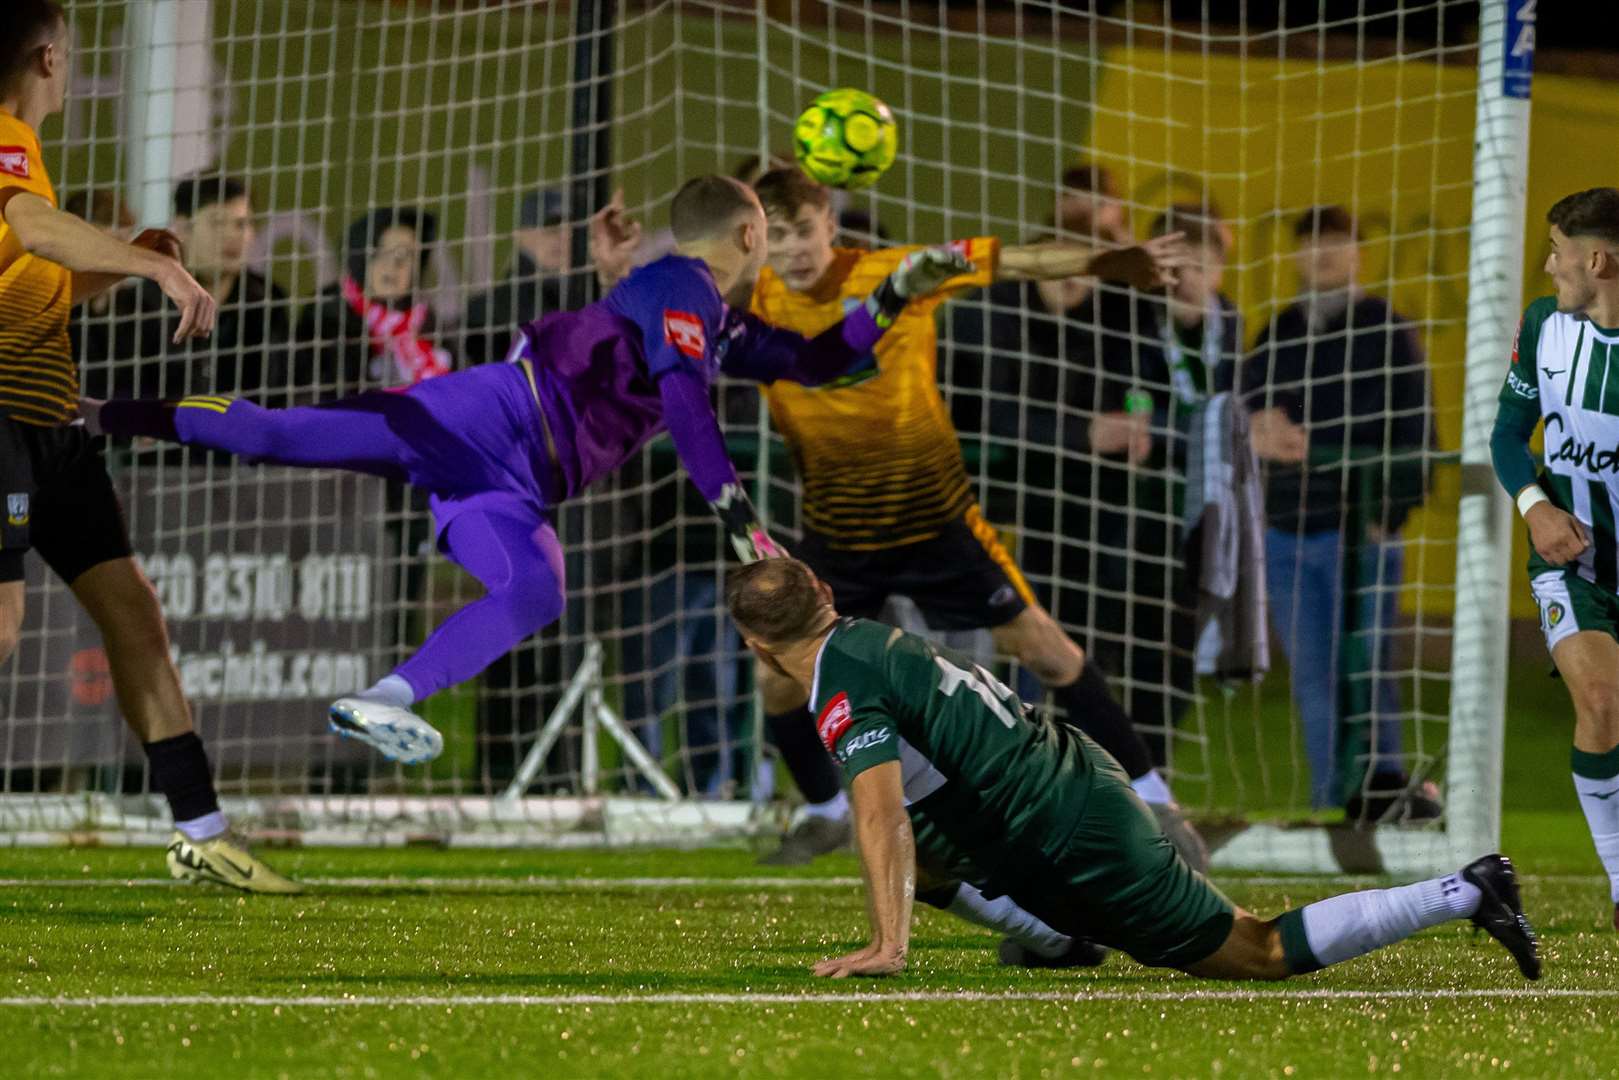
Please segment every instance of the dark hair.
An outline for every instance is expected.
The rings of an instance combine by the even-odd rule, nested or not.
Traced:
[[[771,169],[756,181],[753,187],[767,215],[781,215],[794,220],[805,205],[826,210],[831,204],[831,196],[827,188],[811,179],[796,167]]]
[[[1107,167],[1092,162],[1071,167],[1063,172],[1061,186],[1066,191],[1098,194],[1105,197],[1116,198],[1118,194],[1112,173]]]
[[[49,36],[66,18],[64,10],[57,0],[6,0],[0,7],[0,91],[10,91],[17,79],[27,68],[35,51],[48,42]]]
[[[1295,223],[1294,236],[1296,241],[1304,241],[1330,235],[1347,236],[1352,240],[1359,241],[1359,233],[1356,221],[1347,209],[1337,204],[1311,208],[1303,213]]]
[[[105,227],[129,228],[136,224],[135,218],[115,191],[107,189],[77,190],[63,202],[63,210],[94,225]]]
[[[849,247],[870,247],[874,245],[885,245],[891,242],[891,236],[884,226],[867,211],[860,209],[848,209],[839,214],[837,245]]]
[[[1552,206],[1547,214],[1547,223],[1554,225],[1569,237],[1584,236],[1597,237],[1608,243],[1619,244],[1619,189],[1608,187],[1597,187],[1565,196]]]
[[[696,177],[684,184],[675,194],[670,207],[670,227],[677,245],[706,239],[727,228],[739,215],[752,209],[754,204],[746,185],[729,177],[711,174]]]
[[[173,200],[174,212],[177,217],[191,218],[198,212],[210,206],[248,197],[249,192],[245,181],[232,176],[205,176],[182,179],[176,186]]]
[[[346,233],[345,256],[346,269],[350,277],[363,284],[371,253],[385,232],[394,227],[407,228],[415,234],[421,246],[419,273],[427,269],[430,247],[436,239],[436,217],[429,212],[410,207],[381,207],[367,213],[350,224]]]
[[[1188,245],[1210,248],[1218,253],[1223,258],[1227,255],[1225,234],[1222,224],[1212,206],[1208,207],[1192,203],[1179,203],[1172,205],[1154,220],[1149,230],[1149,237],[1160,237],[1175,232],[1183,232]]]
[[[813,574],[805,564],[794,558],[776,558],[758,561],[727,572],[726,603],[732,618],[746,634],[772,646],[790,644],[810,636],[816,629],[823,602]]]
[[[752,154],[738,161],[733,167],[729,175],[733,178],[745,184],[752,185],[767,171],[789,166],[792,162],[792,155],[773,151],[766,157],[762,157],[758,154]]]

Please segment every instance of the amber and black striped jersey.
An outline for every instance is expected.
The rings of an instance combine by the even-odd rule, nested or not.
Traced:
[[[62,423],[72,417],[77,410],[78,380],[68,333],[72,293],[71,274],[65,267],[28,253],[0,214],[0,413],[22,423],[46,426]],[[56,195],[43,163],[38,136],[27,123],[0,109],[0,207],[17,191],[35,194],[57,206]]]
[[[783,380],[764,389],[773,421],[794,454],[803,490],[802,525],[823,537],[828,546],[848,550],[874,550],[932,538],[948,523],[961,518],[973,501],[956,434],[937,384],[936,308],[951,292],[985,286],[993,281],[1000,246],[994,238],[977,238],[959,242],[977,271],[954,280],[951,290],[908,305],[876,346],[871,363],[831,383],[811,388]],[[793,292],[768,267],[761,275],[754,294],[752,312],[768,322],[811,337],[833,325],[867,296],[916,246],[875,250],[837,249],[829,271],[813,292]]]

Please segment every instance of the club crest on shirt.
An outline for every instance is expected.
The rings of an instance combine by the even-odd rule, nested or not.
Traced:
[[[852,723],[852,711],[846,693],[840,692],[831,699],[821,713],[817,721],[817,729],[820,739],[830,752],[834,750],[838,740]]]
[[[0,146],[0,172],[24,179],[29,179],[31,175],[27,148],[19,146]]]
[[[30,512],[29,508],[30,498],[27,493],[7,494],[7,522],[13,526],[22,526],[28,524]]]
[[[1557,627],[1562,621],[1565,615],[1565,607],[1559,602],[1554,601],[1547,606],[1546,613],[1546,618],[1548,627],[1553,628]]]
[[[703,358],[706,342],[703,324],[696,315],[670,309],[664,309],[664,326],[666,342],[675,346],[678,351],[691,359],[698,360]]]

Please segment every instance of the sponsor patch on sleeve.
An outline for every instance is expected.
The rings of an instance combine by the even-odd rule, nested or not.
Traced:
[[[665,308],[664,315],[665,340],[688,358],[699,360],[704,357],[706,341],[703,323],[695,314]]]
[[[820,739],[830,753],[834,751],[838,740],[847,730],[852,723],[852,710],[846,694],[841,692],[832,698],[821,712],[817,722],[817,729]]]
[[[23,179],[31,179],[31,172],[27,148],[20,146],[0,146],[0,173]]]

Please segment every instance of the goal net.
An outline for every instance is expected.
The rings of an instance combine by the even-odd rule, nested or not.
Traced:
[[[1187,233],[1198,262],[1171,300],[1107,282],[1004,283],[944,308],[938,374],[980,502],[1040,599],[1110,676],[1226,867],[1416,871],[1489,843],[1496,829],[1506,590],[1501,504],[1478,471],[1518,298],[1525,113],[1501,94],[1506,4],[1434,0],[1385,15],[1248,24],[1239,5],[1137,4],[833,2],[316,3],[298,0],[109,0],[76,4],[69,106],[41,134],[63,203],[110,230],[178,223],[199,276],[236,282],[214,343],[188,351],[166,344],[161,306],[135,283],[75,314],[75,339],[90,394],[245,394],[277,405],[402,384],[414,375],[364,329],[363,306],[393,311],[446,367],[501,361],[514,324],[597,296],[582,222],[619,187],[657,254],[669,198],[683,177],[714,171],[746,176],[788,149],[793,118],[821,89],[860,86],[889,102],[900,121],[900,160],[874,189],[837,199],[848,243],[914,243],[990,234],[1007,244]],[[430,767],[398,768],[326,732],[324,705],[386,672],[479,586],[435,553],[424,499],[374,478],[296,472],[155,446],[108,448],[136,550],[164,605],[178,667],[231,811],[255,829],[312,842],[568,843],[714,839],[758,830],[790,791],[761,738],[750,667],[720,607],[728,548],[663,440],[555,519],[566,552],[567,614],[483,676],[424,705],[447,747]],[[77,834],[145,839],[166,826],[118,706],[100,637],[62,585],[31,559],[22,643],[5,672],[0,831],[45,843]],[[734,459],[789,546],[797,528],[795,466],[749,386],[722,385],[716,398]],[[1041,688],[1011,666],[1007,674],[1033,700]]]

